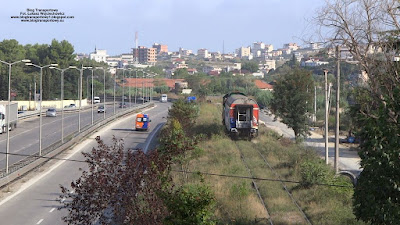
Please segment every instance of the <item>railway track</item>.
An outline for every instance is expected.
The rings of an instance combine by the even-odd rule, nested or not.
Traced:
[[[283,188],[283,189],[287,194],[302,216],[305,222],[310,225],[312,224],[306,214],[302,209],[287,187],[285,183],[282,179],[281,177],[268,162],[264,156],[260,151],[255,148],[252,148],[262,160],[264,163],[272,173],[276,176],[277,180],[279,180]],[[252,182],[255,189],[260,200],[268,214],[268,218],[269,222],[271,225],[273,224],[271,216],[271,210],[268,210],[268,208],[266,204],[254,179],[252,179]],[[238,144],[238,141],[235,140],[234,142],[239,152],[242,161],[249,172],[249,173],[251,177],[255,177],[252,171],[246,161],[246,158],[243,152]]]

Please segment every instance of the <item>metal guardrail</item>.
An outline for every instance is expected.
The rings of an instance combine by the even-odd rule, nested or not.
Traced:
[[[42,150],[42,156],[45,156],[47,158],[42,158],[38,157],[38,153],[29,156],[17,162],[10,165],[8,174],[5,173],[5,168],[0,169],[0,188],[11,182],[19,178],[48,161],[51,160],[50,158],[54,157],[61,153],[65,150],[73,146],[78,143],[83,139],[98,129],[106,125],[117,118],[124,116],[133,112],[139,109],[145,108],[150,106],[154,104],[146,103],[148,104],[141,105],[131,108],[124,110],[113,115],[92,125],[90,124],[84,127],[80,133],[75,132],[65,137],[64,138],[64,144],[58,141],[43,149]]]

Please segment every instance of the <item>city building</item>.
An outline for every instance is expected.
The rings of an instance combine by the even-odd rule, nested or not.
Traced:
[[[156,49],[156,53],[157,55],[164,54],[168,54],[168,47],[167,45],[157,44],[159,43],[154,43],[152,47]]]
[[[198,49],[197,54],[199,58],[210,58],[210,55],[207,49]]]
[[[97,62],[107,62],[107,56],[108,58],[107,51],[105,50],[97,50],[96,46],[94,52],[89,54],[89,59],[94,60]]]
[[[238,57],[242,58],[246,58],[250,59],[251,57],[251,48],[249,47],[242,47],[236,50],[236,51],[238,55]]]
[[[192,54],[193,54],[192,50],[182,49],[184,48],[179,48],[179,54],[182,56],[188,56]]]
[[[149,48],[142,46],[137,47],[139,48],[133,48],[133,60],[141,64],[154,64],[157,62],[156,57],[156,49],[154,48]]]
[[[291,51],[295,51],[299,49],[299,46],[295,43],[286,43],[288,44],[284,44],[283,48],[286,49],[290,49]]]
[[[89,55],[84,53],[77,53],[75,57],[75,61],[78,61],[85,58],[89,58]]]

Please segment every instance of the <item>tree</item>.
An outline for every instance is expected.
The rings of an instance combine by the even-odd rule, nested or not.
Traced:
[[[317,13],[316,22],[327,35],[322,37],[326,40],[332,40],[334,44],[340,45],[346,48],[358,62],[361,70],[365,71],[368,76],[368,80],[364,86],[359,88],[354,97],[356,103],[352,108],[352,113],[355,124],[359,129],[358,134],[361,140],[359,152],[362,170],[354,194],[354,212],[357,218],[372,224],[397,224],[400,219],[400,180],[399,143],[400,129],[399,120],[400,116],[399,101],[400,86],[398,61],[394,60],[399,54],[399,40],[398,36],[400,29],[398,7],[399,1],[395,0],[374,1],[370,0],[335,0],[329,2]]]
[[[175,101],[172,106],[169,110],[169,119],[173,120],[174,119],[178,121],[182,126],[182,127],[186,134],[190,134],[190,131],[193,127],[196,122],[196,120],[199,115],[199,108],[198,108],[196,103],[191,102],[187,102],[181,99],[180,99],[176,101]]]
[[[247,70],[251,72],[252,73],[257,72],[259,68],[258,67],[258,63],[254,61],[250,61],[248,62],[244,62],[241,68],[243,69],[241,70]]]
[[[275,116],[281,118],[283,123],[294,130],[296,140],[299,140],[300,136],[307,136],[309,128],[308,122],[309,118],[309,112],[311,112],[312,102],[313,97],[312,92],[314,88],[312,77],[310,72],[306,70],[298,68],[294,68],[291,72],[283,76],[279,79],[274,87],[273,98],[271,105],[271,109]]]
[[[140,151],[135,152],[131,151],[125,151],[122,141],[114,138],[112,146],[107,146],[97,136],[98,148],[88,153],[82,153],[85,157],[90,170],[83,172],[81,177],[71,183],[72,193],[67,187],[61,186],[62,193],[60,197],[61,207],[68,209],[69,214],[62,219],[69,224],[94,224],[97,220],[101,224],[161,224],[167,213],[167,211],[162,199],[158,194],[162,192],[171,193],[173,190],[165,190],[164,182],[169,180],[165,173],[170,165],[161,156],[157,151],[152,151],[147,155]],[[61,199],[67,199],[62,202]]]

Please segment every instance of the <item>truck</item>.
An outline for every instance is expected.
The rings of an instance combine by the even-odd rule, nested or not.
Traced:
[[[9,106],[8,101],[0,101],[0,134],[5,133],[6,131],[15,129],[17,127],[18,115],[18,103],[13,103],[11,102]],[[7,117],[9,120],[9,125],[7,129],[7,126]],[[8,114],[8,109],[10,106],[10,114]]]

